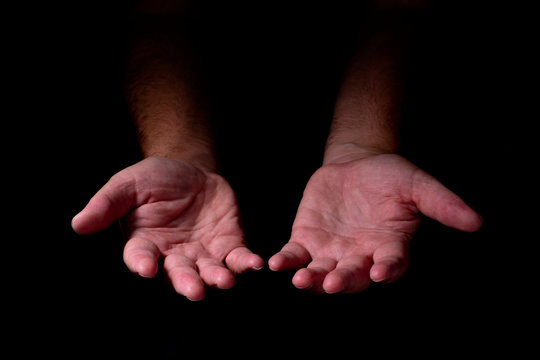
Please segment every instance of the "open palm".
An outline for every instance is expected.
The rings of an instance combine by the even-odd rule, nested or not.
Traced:
[[[357,292],[366,288],[371,280],[390,282],[402,276],[408,268],[409,252],[409,243],[419,224],[422,213],[446,225],[465,231],[474,231],[481,226],[481,218],[458,197],[429,175],[400,156],[394,155],[379,155],[342,164],[331,164],[321,167],[308,182],[293,225],[291,237],[283,249],[268,261],[272,270],[299,269],[292,280],[296,287],[316,292]]]
[[[124,251],[124,261],[131,270],[145,277],[153,277],[158,270],[158,258],[164,257],[163,267],[177,292],[193,300],[203,299],[205,285],[228,289],[234,285],[234,273],[240,273],[250,269],[257,269],[263,267],[263,260],[245,247],[243,233],[240,226],[237,204],[233,191],[225,180],[217,174],[204,172],[188,164],[165,158],[148,158],[114,175],[106,185],[96,193],[84,210],[73,219],[73,228],[79,233],[91,233],[102,229],[121,218],[128,238]]]

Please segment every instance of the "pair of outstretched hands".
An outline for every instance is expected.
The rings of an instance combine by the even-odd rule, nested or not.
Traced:
[[[431,176],[400,156],[387,154],[373,156],[340,164],[324,165],[315,172],[307,184],[294,221],[290,239],[281,250],[267,261],[271,270],[297,270],[291,282],[298,288],[320,293],[352,293],[364,290],[372,282],[391,282],[402,276],[408,268],[410,240],[418,227],[423,214],[445,225],[464,231],[476,231],[481,225],[481,217],[462,200]],[[87,205],[72,221],[73,229],[80,234],[88,234],[104,229],[120,218],[128,237],[124,250],[124,261],[130,270],[144,277],[152,277],[157,273],[159,261],[163,257],[163,268],[176,291],[192,300],[204,299],[206,285],[223,289],[231,288],[235,281],[234,275],[264,267],[264,260],[246,247],[235,194],[226,180],[218,174],[204,171],[186,163],[166,158],[149,157],[115,174],[92,198]]]

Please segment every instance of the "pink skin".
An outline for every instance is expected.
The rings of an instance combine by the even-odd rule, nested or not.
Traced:
[[[482,219],[457,196],[432,177],[398,155],[375,155],[361,159],[322,166],[308,182],[293,225],[291,240],[269,260],[270,269],[277,271],[287,269],[297,270],[292,282],[296,287],[319,293],[358,292],[367,288],[371,281],[382,282],[395,281],[407,271],[409,256],[409,243],[419,224],[421,213],[451,227],[464,231],[476,231],[481,225]],[[128,240],[124,250],[124,261],[130,270],[144,277],[153,277],[158,270],[158,258],[164,258],[164,269],[176,291],[192,300],[204,299],[205,285],[225,289],[234,286],[234,274],[262,268],[264,261],[245,247],[235,196],[228,183],[217,174],[202,171],[188,164],[165,158],[148,158],[114,175],[106,185],[98,191],[88,204],[72,221],[73,230],[81,234],[97,232],[122,217]]]
[[[147,158],[113,176],[107,184],[97,192],[87,205],[71,222],[76,233],[87,234],[101,230],[122,217],[128,240],[124,250],[124,261],[130,270],[144,277],[152,277],[158,272],[158,258],[164,257],[164,269],[176,291],[192,300],[204,299],[205,285],[226,289],[234,286],[234,275],[251,269],[256,270],[262,268],[264,261],[245,247],[243,233],[239,223],[239,214],[235,197],[230,185],[219,175],[202,171],[188,164],[165,158]]]
[[[268,261],[272,270],[298,270],[292,280],[295,287],[319,293],[356,292],[366,289],[371,282],[392,282],[402,276],[408,268],[410,241],[420,222],[420,213],[451,227],[464,231],[476,231],[481,225],[483,219],[457,196],[432,177],[400,156],[394,155],[377,155],[340,164],[323,165],[312,177],[307,185],[294,222],[290,241]]]

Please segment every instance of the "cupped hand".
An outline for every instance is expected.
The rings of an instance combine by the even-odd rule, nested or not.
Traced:
[[[124,249],[124,261],[130,270],[144,277],[152,277],[158,272],[158,259],[164,258],[163,267],[176,291],[192,300],[204,299],[205,285],[226,289],[234,285],[234,275],[252,269],[257,270],[263,266],[263,259],[246,248],[239,220],[239,213],[235,196],[229,184],[219,175],[203,171],[185,163],[170,159],[151,157],[117,173],[92,198],[87,205],[72,221],[72,226],[77,233],[84,234],[92,233],[105,228],[115,221],[121,218],[128,240]]]
[[[289,242],[268,261],[272,270],[297,270],[293,278],[293,284],[298,288],[320,293],[350,293],[362,291],[372,282],[391,282],[401,277],[407,271],[409,259],[409,243],[419,225],[422,214],[434,219],[445,225],[464,231],[476,231],[481,225],[481,217],[453,193],[432,177],[400,156],[387,154],[373,156],[340,164],[323,165],[309,180],[297,212]]]

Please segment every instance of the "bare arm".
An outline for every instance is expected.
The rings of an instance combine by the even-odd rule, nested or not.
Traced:
[[[208,121],[209,115],[204,73],[199,61],[195,42],[192,36],[191,25],[194,19],[185,2],[152,1],[143,1],[135,11],[132,34],[127,61],[126,91],[131,113],[137,129],[141,148],[144,156],[162,156],[183,161],[207,170],[215,171],[217,166],[214,153],[214,146]]]
[[[127,96],[145,159],[115,174],[90,200],[83,210],[72,219],[72,227],[79,234],[98,232],[121,218],[127,243],[124,248],[124,261],[130,270],[144,277],[154,277],[162,259],[164,272],[177,292],[192,300],[204,299],[206,285],[226,289],[233,286],[236,274],[261,268],[264,260],[246,248],[235,194],[226,180],[215,172],[217,167],[209,125],[209,115],[203,75],[191,35],[191,14],[182,1],[155,0],[142,1],[134,17],[134,28],[127,67]]]
[[[408,268],[410,242],[420,223],[422,213],[445,225],[464,231],[475,231],[481,226],[482,218],[456,195],[428,174],[398,155],[398,127],[410,32],[408,20],[419,4],[411,9],[406,1],[379,1],[390,8],[374,7],[366,36],[351,62],[342,84],[335,107],[335,112],[326,147],[323,166],[312,175],[305,189],[293,224],[290,241],[268,261],[272,270],[297,270],[291,282],[298,288],[318,293],[351,293],[365,290],[371,282],[392,282],[401,277]]]
[[[362,38],[350,63],[343,80],[335,107],[334,116],[326,147],[324,163],[339,163],[370,155],[384,153],[395,153],[398,149],[398,140],[397,131],[400,115],[400,107],[404,93],[403,84],[406,73],[412,34],[412,20],[427,5],[419,1],[412,5],[407,2],[380,2],[385,3],[387,7],[377,4],[373,6]]]

